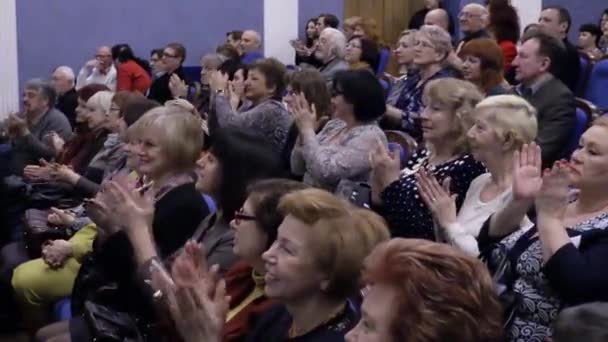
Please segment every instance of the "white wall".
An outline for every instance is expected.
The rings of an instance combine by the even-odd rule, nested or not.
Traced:
[[[538,22],[538,18],[540,13],[542,9],[542,0],[511,0],[512,5],[517,8],[520,19],[521,27],[522,31],[529,24]]]
[[[19,104],[18,73],[17,50],[16,6],[16,0],[0,0],[0,94],[0,119],[5,118],[9,112],[18,110]]]
[[[290,46],[289,41],[298,38],[298,0],[264,0],[264,32],[263,43],[264,55],[274,57],[286,65],[290,65],[294,63],[295,55],[294,49]]]

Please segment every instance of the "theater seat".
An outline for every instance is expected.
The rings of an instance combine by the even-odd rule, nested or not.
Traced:
[[[52,317],[55,322],[61,321],[68,320],[72,317],[71,312],[71,300],[69,297],[63,299],[59,301],[53,306],[53,310]]]
[[[608,108],[608,69],[608,57],[606,57],[596,62],[591,71],[584,98],[592,102],[601,109],[605,109]]]
[[[589,125],[591,120],[589,115],[581,108],[576,108],[576,120],[571,137],[563,156],[564,158],[569,159],[571,155],[577,147],[579,143],[580,139],[582,135]]]
[[[383,75],[386,69],[388,62],[390,58],[390,53],[391,55],[390,49],[386,48],[381,48],[380,52],[379,53],[379,57],[378,66],[376,71],[378,76],[379,75]]]
[[[203,199],[207,206],[209,210],[209,213],[215,213],[217,209],[216,205],[214,201],[210,196],[203,194]]]
[[[592,72],[593,64],[587,54],[580,54],[579,56],[581,73],[577,83],[576,94],[578,96],[584,96],[586,91],[591,71]]]

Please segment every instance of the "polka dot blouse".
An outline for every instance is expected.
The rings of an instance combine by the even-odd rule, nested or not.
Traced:
[[[451,177],[451,192],[457,195],[456,205],[459,210],[463,202],[470,184],[476,177],[486,172],[485,167],[468,154],[464,154],[456,158],[441,164],[432,166],[428,163],[429,152],[425,149],[421,149],[411,156],[402,172],[401,178],[390,185],[381,193],[381,198],[384,204],[382,213],[390,228],[392,237],[417,238],[435,240],[432,214],[420,197],[416,184],[415,173],[423,167],[435,176],[441,184],[446,177]]]

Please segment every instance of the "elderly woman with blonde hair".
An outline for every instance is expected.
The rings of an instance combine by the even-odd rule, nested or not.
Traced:
[[[513,171],[513,157],[525,144],[529,144],[535,139],[538,130],[535,109],[525,100],[517,96],[509,95],[502,95],[488,98],[478,104],[475,109],[475,122],[467,134],[472,155],[486,166],[489,172],[482,174],[472,181],[460,210],[457,213],[454,199],[447,188],[439,184],[435,177],[424,172],[417,176],[419,193],[426,205],[431,211],[444,240],[461,249],[468,254],[475,257],[480,253],[476,239],[483,224],[489,216],[505,207],[512,195]],[[531,227],[531,222],[524,217],[521,227]],[[444,180],[444,185],[450,184]]]
[[[441,28],[436,26],[424,25],[420,30],[415,33],[414,44],[413,50],[414,54],[413,63],[418,70],[416,74],[410,76],[403,85],[399,96],[387,109],[385,116],[388,121],[401,127],[399,128],[409,134],[417,140],[421,140],[422,136],[422,128],[420,124],[420,117],[424,106],[422,101],[424,89],[429,82],[433,80],[453,76],[452,71],[446,62],[452,51],[452,45],[451,38],[448,32]]]
[[[376,204],[382,206],[382,214],[389,224],[393,237],[422,238],[432,240],[436,239],[432,214],[429,207],[425,205],[418,193],[416,183],[416,173],[424,170],[433,174],[442,184],[447,177],[451,180],[449,189],[456,195],[456,207],[460,208],[470,184],[476,177],[485,172],[484,166],[473,158],[469,151],[467,133],[473,124],[475,107],[484,97],[472,83],[451,78],[430,81],[424,91],[423,98],[426,106],[421,114],[421,125],[426,146],[412,154],[407,161],[405,169],[400,172],[400,161],[398,155],[389,152],[380,145],[369,155],[373,170],[371,178],[373,199]]]
[[[358,319],[358,315],[349,299],[359,294],[361,286],[361,271],[365,257],[381,242],[388,240],[389,233],[381,217],[368,210],[358,208],[321,189],[306,189],[287,194],[280,201],[279,210],[285,217],[278,229],[277,239],[263,255],[266,270],[264,291],[267,297],[276,300],[277,304],[264,315],[246,337],[245,341],[281,341],[290,340],[315,341],[343,341],[345,334],[354,327]],[[224,286],[217,276],[217,269],[188,272],[197,269],[198,261],[194,258],[185,258],[174,268],[172,274],[177,286],[183,290],[167,295],[170,300],[185,294],[191,298],[171,304],[171,313],[179,331],[185,341],[220,341],[225,312],[221,309],[207,311],[200,307],[208,304],[222,306]],[[197,301],[191,302],[195,311],[187,311],[187,306],[178,305],[194,299],[190,296],[199,296]],[[204,298],[209,293],[215,293],[211,301]],[[212,286],[214,291],[206,292]]]

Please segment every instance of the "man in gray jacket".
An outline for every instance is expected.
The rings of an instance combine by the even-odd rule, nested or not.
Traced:
[[[56,101],[56,92],[50,84],[39,80],[31,80],[25,84],[23,98],[23,112],[10,114],[5,123],[5,127],[11,143],[11,150],[9,160],[8,174],[21,175],[25,166],[31,164],[36,164],[41,159],[50,160],[56,157],[58,152],[52,141],[59,138],[65,142],[69,139],[72,133],[70,123],[63,113],[53,107]]]
[[[516,71],[516,79],[522,83],[514,90],[536,108],[537,112],[538,128],[537,141],[542,149],[542,155],[543,167],[549,167],[557,160],[567,157],[565,149],[571,139],[575,127],[576,115],[575,98],[573,94],[563,82],[553,76],[557,66],[556,62],[564,49],[563,43],[557,39],[544,33],[536,33],[525,38],[513,63]]]
[[[342,32],[333,28],[325,28],[321,33],[314,56],[324,64],[319,69],[326,82],[331,83],[335,74],[341,70],[345,70],[349,68],[348,63],[344,60],[346,45],[346,38]]]

